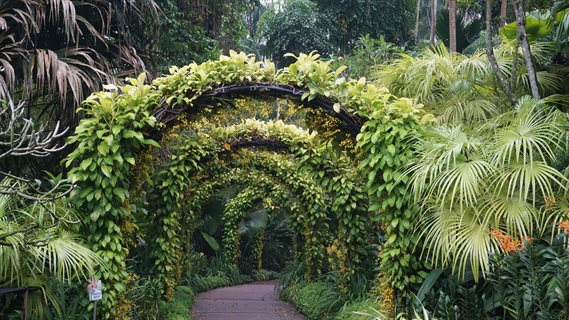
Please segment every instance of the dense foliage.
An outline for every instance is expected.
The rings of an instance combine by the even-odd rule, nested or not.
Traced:
[[[569,94],[569,4],[568,0],[330,1],[308,0],[170,0],[116,1],[20,0],[0,3],[0,287],[31,287],[28,317],[54,319],[82,319],[94,310],[84,294],[85,281],[94,278],[103,280],[103,298],[96,307],[103,319],[187,319],[196,292],[278,277],[280,295],[310,319],[561,319],[568,318],[569,240],[569,153],[567,149]],[[0,318],[24,317],[17,295],[1,295]]]

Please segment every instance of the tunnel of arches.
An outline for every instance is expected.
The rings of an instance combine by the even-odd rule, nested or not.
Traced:
[[[111,87],[88,98],[83,111],[87,116],[79,125],[70,141],[78,146],[69,156],[70,177],[78,186],[75,196],[78,205],[91,214],[86,218],[90,243],[107,264],[100,272],[107,291],[103,303],[106,318],[111,317],[120,305],[127,272],[127,260],[136,255],[145,262],[138,265],[165,282],[165,296],[171,296],[172,289],[192,266],[182,258],[192,252],[200,221],[207,218],[206,204],[220,193],[232,188],[233,196],[224,203],[221,249],[223,259],[237,265],[242,255],[239,227],[252,211],[264,210],[269,221],[284,211],[289,222],[293,241],[291,257],[302,260],[307,266],[305,278],[309,281],[328,271],[339,272],[346,292],[352,278],[374,259],[368,241],[375,228],[382,228],[387,240],[381,253],[381,262],[392,286],[400,290],[415,280],[407,278],[417,270],[417,263],[410,253],[414,244],[410,229],[411,216],[403,178],[394,171],[410,154],[404,137],[419,123],[420,109],[408,100],[394,98],[386,90],[360,80],[347,79],[313,54],[299,56],[295,64],[278,71],[270,61],[257,62],[253,56],[233,53],[228,57],[222,56],[220,60],[171,69],[170,74],[145,85],[144,75],[119,88]],[[262,236],[256,235],[260,244],[253,253],[262,268]],[[141,238],[145,244],[143,251],[136,244]]]

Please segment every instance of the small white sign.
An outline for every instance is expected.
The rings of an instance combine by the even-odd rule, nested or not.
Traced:
[[[90,301],[102,300],[102,285],[101,280],[97,280],[93,279],[89,280],[89,284],[87,287],[88,292]]]

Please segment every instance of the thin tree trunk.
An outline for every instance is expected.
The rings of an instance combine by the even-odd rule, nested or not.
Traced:
[[[508,0],[501,0],[501,4],[500,19],[501,24],[504,25],[508,22],[506,20],[507,16],[507,12]]]
[[[449,0],[448,6],[449,16],[449,41],[450,51],[452,52],[457,52],[456,33],[456,0]]]
[[[512,76],[510,81],[512,82],[511,87],[513,92],[517,91],[518,82],[517,84],[518,76],[517,78],[518,71],[519,59],[520,39],[520,30],[518,29],[517,31],[515,49],[514,51],[515,53],[513,57]]]
[[[509,97],[513,105],[517,103],[517,99],[504,75],[500,69],[494,54],[492,36],[492,0],[486,0],[486,50],[487,56],[493,71],[497,79],[499,84]]]
[[[527,33],[525,27],[525,16],[524,5],[522,0],[514,0],[514,10],[516,18],[517,26],[519,33],[519,37],[522,47],[522,51],[526,64],[530,86],[531,92],[534,99],[539,100],[540,96],[537,82],[536,71],[535,71],[531,55],[531,51],[527,37]]]
[[[435,42],[436,20],[437,22],[437,0],[431,0],[431,17],[430,40],[431,44],[434,44]]]
[[[420,15],[421,4],[421,0],[417,0],[416,3],[416,14],[415,31],[415,38],[418,38],[419,29]]]

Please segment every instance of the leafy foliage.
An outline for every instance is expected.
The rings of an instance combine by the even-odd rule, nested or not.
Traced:
[[[409,9],[415,3],[406,0],[366,1],[319,0],[317,0],[318,8],[326,20],[337,22],[328,26],[331,42],[334,48],[338,48],[342,54],[349,53],[355,42],[358,38],[368,34],[375,38],[382,36],[388,41],[400,45],[404,45],[411,40]]]
[[[416,57],[405,54],[399,59],[388,65],[380,66],[377,76],[379,82],[385,85],[396,95],[417,99],[421,103],[425,105],[428,111],[436,115],[440,123],[451,124],[463,123],[468,124],[478,123],[492,118],[505,111],[509,110],[507,99],[504,94],[496,90],[496,86],[492,70],[485,54],[478,52],[470,56],[450,53],[444,46],[440,45],[436,47],[425,49]],[[512,78],[513,85],[517,95],[521,96],[529,92],[529,86],[527,78],[527,70],[521,65],[523,58],[516,53],[515,42],[504,42],[496,51],[497,60],[502,72]],[[544,94],[554,94],[559,87],[559,78],[550,72],[543,70],[538,73],[540,88]],[[547,43],[533,44],[531,50],[538,65],[546,63],[552,54],[551,46]]]
[[[358,145],[366,157],[360,162],[360,166],[368,170],[367,189],[374,203],[369,210],[374,213],[374,222],[379,224],[387,239],[381,252],[381,267],[387,274],[389,281],[396,289],[403,290],[410,285],[422,281],[417,273],[419,269],[418,261],[413,252],[418,240],[417,236],[413,234],[414,224],[414,215],[411,207],[412,199],[407,191],[407,182],[409,177],[400,171],[412,158],[412,151],[407,141],[419,123],[416,116],[420,109],[416,108],[410,100],[401,99],[387,104],[370,115],[370,119],[362,126],[362,131],[358,136]]]
[[[567,297],[569,293],[568,281],[569,275],[569,257],[567,248],[552,247],[541,244],[533,244],[527,246],[525,250],[509,255],[497,255],[492,257],[493,271],[488,274],[488,281],[496,292],[499,292],[498,299],[505,315],[512,319],[525,319],[530,318],[543,319],[563,318],[569,316],[569,305]]]
[[[118,88],[127,94],[119,95],[114,88],[108,87],[112,91],[103,92],[90,96],[85,102],[86,107],[82,109],[89,117],[82,120],[75,130],[75,135],[68,139],[68,143],[77,143],[76,149],[68,155],[66,166],[76,165],[69,172],[69,179],[79,187],[72,195],[78,206],[90,214],[86,218],[85,222],[88,226],[88,243],[110,268],[100,271],[105,293],[103,300],[104,314],[107,319],[112,315],[111,307],[117,302],[119,295],[124,294],[124,282],[127,276],[125,260],[128,249],[123,241],[124,229],[130,218],[128,210],[124,205],[128,197],[129,185],[128,177],[130,166],[135,164],[135,155],[144,145],[157,144],[153,141],[146,139],[140,131],[147,126],[153,127],[156,123],[149,111],[149,105],[152,101],[144,100],[150,90],[149,86],[144,85],[144,74],[137,79],[131,79],[130,84]]]
[[[417,158],[412,161],[408,172],[411,176],[410,186],[424,213],[418,233],[424,238],[424,253],[434,265],[450,266],[461,275],[469,268],[478,279],[480,271],[487,272],[490,267],[488,257],[490,253],[500,249],[497,237],[491,236],[490,230],[500,230],[517,238],[538,235],[548,227],[541,224],[547,221],[545,212],[539,209],[539,204],[552,195],[555,188],[564,188],[565,177],[552,166],[556,147],[560,145],[562,136],[557,112],[528,98],[520,99],[518,110],[497,119],[492,125],[472,132],[461,126],[433,129],[416,139]]]
[[[34,203],[15,195],[5,194],[0,194],[0,283],[2,287],[14,288],[23,287],[40,287],[41,291],[30,294],[31,306],[30,315],[39,318],[44,316],[45,308],[44,301],[48,301],[55,309],[56,314],[61,312],[61,307],[51,280],[57,280],[69,284],[73,281],[89,278],[95,271],[97,265],[104,269],[104,265],[101,259],[92,251],[83,245],[78,234],[78,229],[76,225],[80,221],[77,215],[64,200],[60,199],[38,203]],[[11,183],[7,178],[2,184]],[[39,225],[40,229],[34,229]]]

